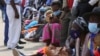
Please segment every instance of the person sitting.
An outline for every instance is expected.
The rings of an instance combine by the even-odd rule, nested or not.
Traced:
[[[82,54],[81,54],[83,56],[85,55],[85,56],[94,56],[95,55],[95,56],[98,56],[98,54],[100,54],[100,53],[98,53],[99,51],[98,50],[100,49],[98,47],[100,47],[100,44],[99,43],[100,43],[100,39],[99,39],[100,38],[99,36],[100,36],[100,33],[99,33],[100,29],[99,29],[99,25],[100,25],[100,19],[99,19],[100,18],[100,12],[92,12],[92,13],[88,13],[87,15],[88,15],[88,18],[89,18],[88,29],[89,29],[89,33],[87,34],[82,48]],[[84,51],[86,51],[84,52]],[[98,53],[98,54],[97,53]]]
[[[42,38],[44,43],[45,42],[47,45],[48,46],[51,44],[55,46],[59,46],[60,40],[59,42],[59,38],[62,36],[60,36],[61,26],[59,19],[59,18],[61,14],[60,8],[58,7],[60,7],[60,3],[58,2],[53,2],[51,6],[52,8],[52,10],[47,11],[46,15],[45,19],[46,17],[46,21],[49,22],[44,26],[43,31]]]

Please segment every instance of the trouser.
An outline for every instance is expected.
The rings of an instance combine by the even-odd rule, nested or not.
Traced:
[[[60,42],[60,46],[65,46],[65,43],[68,37],[69,33],[69,25],[70,27],[71,15],[69,11],[62,20],[62,26],[61,35]]]
[[[5,26],[4,37],[5,37],[4,39],[4,43],[6,46],[8,39],[8,34],[9,22],[6,12],[6,5],[2,6],[1,4],[0,7],[1,11],[2,9],[2,18],[4,22],[5,20]]]
[[[8,41],[9,36],[8,38],[9,25],[9,22],[8,17],[6,11],[6,5],[4,11],[5,15],[5,26],[4,37],[5,37],[4,40],[4,44],[6,45]]]
[[[60,45],[63,46],[64,46],[68,35],[68,28],[70,19],[68,18],[64,19],[62,21],[62,28],[61,32]]]
[[[16,46],[18,42],[20,37],[21,27],[21,18],[20,13],[21,15],[20,10],[20,6],[18,5],[16,5],[17,11],[18,9],[19,16],[18,20],[16,17],[15,19],[15,13],[11,5],[7,5],[7,13],[9,21],[9,32],[8,36],[9,34],[9,39],[7,45],[8,48],[10,48],[14,49]]]

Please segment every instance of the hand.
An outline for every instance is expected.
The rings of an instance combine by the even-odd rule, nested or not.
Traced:
[[[15,18],[18,19],[19,19],[19,16],[18,12],[15,12]]]

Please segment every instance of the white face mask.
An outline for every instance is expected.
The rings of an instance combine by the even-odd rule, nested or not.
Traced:
[[[90,32],[95,34],[99,32],[100,28],[99,30],[98,25],[97,23],[89,23],[88,28]]]

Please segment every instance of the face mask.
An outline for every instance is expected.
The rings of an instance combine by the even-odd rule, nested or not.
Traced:
[[[53,11],[53,15],[57,16],[60,15],[61,11],[59,10],[54,12]]]
[[[98,25],[97,23],[89,23],[88,28],[90,32],[95,34],[99,32],[100,28],[99,30]]]

